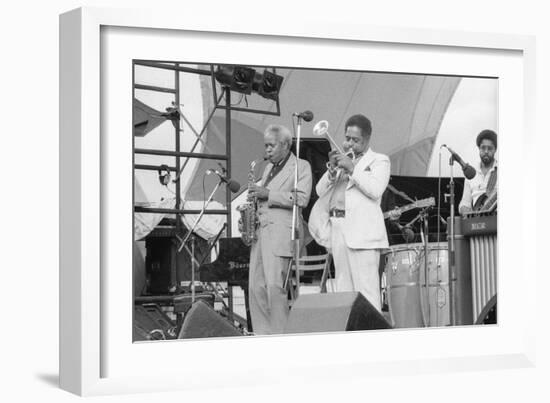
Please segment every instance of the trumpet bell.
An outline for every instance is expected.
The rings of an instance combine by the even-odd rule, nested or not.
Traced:
[[[328,131],[329,124],[327,120],[322,120],[315,124],[314,128],[313,129],[313,134],[316,136],[321,136],[326,138],[332,145],[332,147],[342,153],[342,149],[339,146],[330,135]]]
[[[315,124],[315,125],[313,129],[313,134],[317,136],[325,136],[328,132],[329,123],[325,120],[322,120]]]

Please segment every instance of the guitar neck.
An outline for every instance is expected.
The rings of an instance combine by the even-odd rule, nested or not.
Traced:
[[[432,197],[426,199],[420,200],[414,203],[409,204],[395,209],[392,211],[400,213],[401,214],[405,212],[409,211],[413,209],[418,208],[430,207],[435,205],[435,199]],[[383,215],[385,219],[390,217],[390,212],[393,212],[391,211],[387,211],[389,212],[384,212]]]
[[[489,178],[486,190],[486,194],[490,194],[493,190],[496,184],[497,180],[497,167],[495,167]]]

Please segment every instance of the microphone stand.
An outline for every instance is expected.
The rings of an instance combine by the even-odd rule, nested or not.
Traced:
[[[428,266],[429,251],[428,244],[429,239],[428,207],[422,211],[420,216],[422,224],[421,225],[423,236],[424,263],[424,280],[426,297],[425,300],[427,303],[427,319],[424,319],[426,328],[431,326],[431,318],[430,295],[429,269]],[[422,299],[422,295],[420,295],[421,301]]]
[[[212,200],[215,193],[221,185],[222,181],[221,178],[209,196],[200,213],[198,217],[195,221],[192,228],[188,232],[186,236],[182,241],[178,249],[179,253],[184,247],[190,256],[192,265],[191,282],[192,299],[191,302],[194,303],[195,299],[195,269],[198,262],[194,255],[194,236],[192,239],[192,251],[185,245],[194,232],[198,224],[202,218],[208,206]]]
[[[449,160],[450,172],[449,190],[450,192],[450,225],[449,229],[450,239],[449,248],[450,246],[449,255],[450,259],[449,270],[449,313],[451,326],[455,325],[455,303],[454,299],[455,291],[456,270],[455,261],[455,209],[455,188],[453,172],[453,167],[455,159],[452,154]]]
[[[428,265],[429,247],[429,221],[428,223],[429,215],[429,211],[430,207],[426,207],[420,211],[418,215],[411,221],[404,226],[409,227],[417,221],[420,220],[420,231],[422,247],[418,250],[423,250],[424,260],[423,268],[422,269],[420,266],[423,259],[419,259],[419,270],[423,269],[424,274],[424,285],[421,281],[419,276],[418,287],[419,297],[422,319],[425,327],[431,327],[431,313],[429,287],[429,269]],[[425,297],[422,296],[422,287],[425,287]],[[427,316],[425,312],[427,309]],[[419,256],[422,256],[421,252]]]
[[[301,133],[302,117],[298,115],[297,119],[296,138],[296,162],[294,172],[293,206],[292,219],[291,239],[293,242],[293,256],[295,267],[296,285],[297,283],[296,294],[296,299],[299,295],[300,274],[298,265],[300,254],[300,241],[298,231],[299,210],[297,193],[299,161],[300,149],[300,139]]]

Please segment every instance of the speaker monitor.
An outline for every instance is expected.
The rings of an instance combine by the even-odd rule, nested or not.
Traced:
[[[194,338],[217,337],[225,337],[242,336],[242,333],[229,321],[216,312],[205,302],[199,300],[192,305],[186,315],[181,329],[178,336],[179,339]]]
[[[487,303],[483,309],[480,313],[475,323],[476,325],[489,324],[497,324],[497,295],[495,294]]]
[[[157,304],[134,305],[133,332],[133,341],[139,341],[154,340],[171,339],[175,339],[175,324],[162,310]]]
[[[315,294],[300,295],[292,307],[284,333],[299,333],[365,330],[382,329],[391,329],[390,325],[376,308],[359,292],[341,292],[337,293]]]

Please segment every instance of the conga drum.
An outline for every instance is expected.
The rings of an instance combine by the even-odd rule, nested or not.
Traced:
[[[394,245],[384,254],[385,258],[384,272],[386,279],[386,291],[391,323],[394,328],[409,328],[433,326],[445,326],[450,324],[449,315],[448,252],[447,243],[428,243],[428,291],[426,295],[425,266],[425,252],[423,243],[417,243]]]

